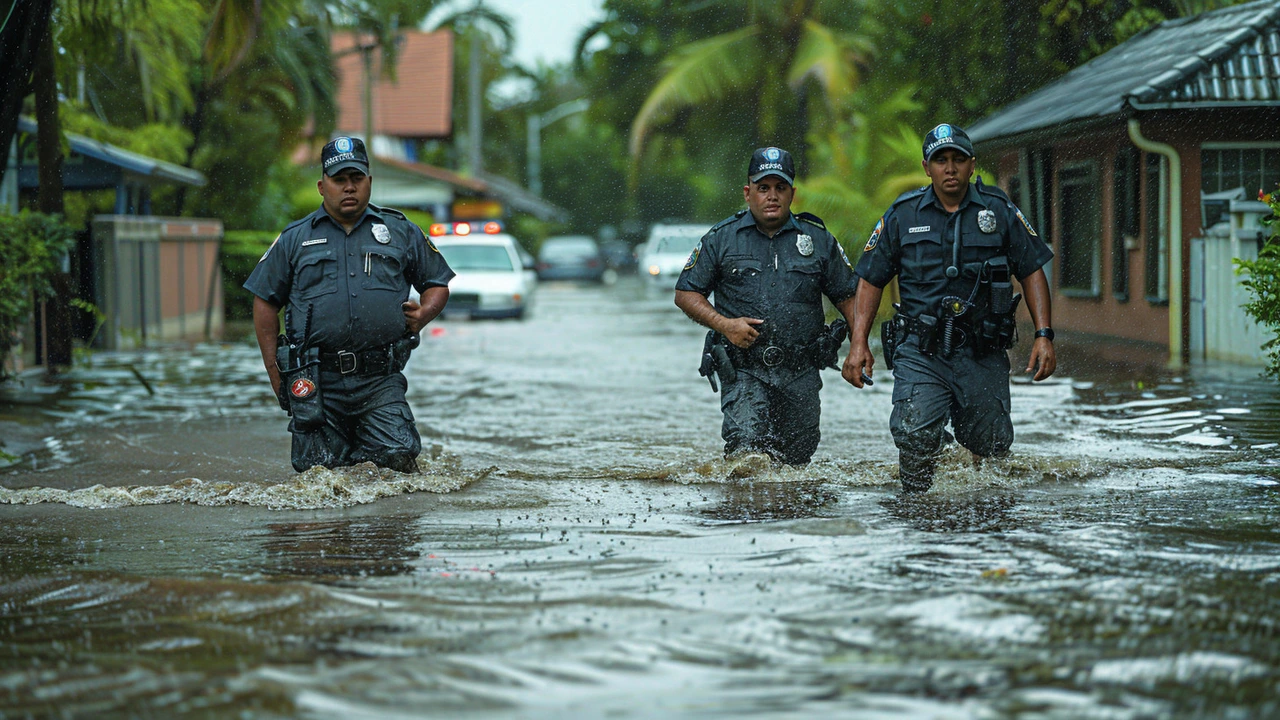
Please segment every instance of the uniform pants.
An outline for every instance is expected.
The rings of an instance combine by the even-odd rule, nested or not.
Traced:
[[[970,347],[960,347],[949,360],[920,353],[913,336],[896,349],[894,356],[893,410],[890,421],[890,429],[900,454],[900,477],[905,491],[922,492],[931,487],[938,453],[942,445],[948,420],[952,423],[955,439],[974,454],[985,457],[1005,453],[1012,445],[1014,434],[1010,417],[1009,360],[1006,352],[998,351],[977,358]]]
[[[325,418],[324,425],[312,431],[298,432],[291,420],[292,445],[291,458],[294,469],[301,473],[315,465],[335,468],[370,461],[379,466],[403,472],[413,472],[417,470],[416,460],[421,450],[421,442],[412,413],[405,398],[407,380],[400,372],[379,376],[343,375],[336,372],[321,372],[320,382]]]
[[[809,462],[819,443],[820,398],[819,391],[822,385],[818,369],[801,370],[791,381],[781,385],[768,383],[739,368],[736,379],[722,388],[721,404],[723,413],[722,436],[725,442],[725,456],[738,452],[762,452],[788,465],[802,465]]]

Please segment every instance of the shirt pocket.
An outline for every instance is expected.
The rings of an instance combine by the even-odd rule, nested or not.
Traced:
[[[755,258],[750,256],[727,256],[724,262],[723,284],[728,291],[737,291],[751,293],[758,291],[763,271],[763,264]]]
[[[1000,254],[1003,244],[1003,239],[1000,233],[984,233],[976,231],[962,232],[962,261],[967,264],[972,263],[982,263]]]
[[[362,288],[373,290],[398,290],[405,289],[407,285],[404,275],[405,260],[403,252],[397,248],[379,245],[378,246],[365,248],[365,267],[367,271],[362,282]]]
[[[337,291],[338,278],[337,263],[332,250],[326,249],[307,253],[297,263],[294,273],[293,292],[299,300],[306,300],[332,293]]]
[[[790,301],[808,304],[821,301],[821,290],[822,268],[818,258],[805,258],[793,259],[787,268],[788,278],[791,284],[793,293]]]
[[[949,262],[949,258],[944,258],[942,235],[940,230],[932,229],[926,232],[908,233],[900,237],[901,257],[899,273],[904,281],[936,282],[945,281],[945,267]]]

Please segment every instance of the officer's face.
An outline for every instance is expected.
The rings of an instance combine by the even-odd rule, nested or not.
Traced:
[[[790,207],[794,199],[795,189],[782,178],[771,175],[762,178],[756,182],[744,186],[744,197],[751,212],[758,224],[770,229],[781,226],[790,217]]]
[[[954,148],[946,148],[935,153],[929,160],[922,163],[926,173],[931,180],[936,192],[943,195],[952,196],[964,193],[976,167],[976,159]]]
[[[340,171],[334,176],[323,175],[317,187],[323,199],[324,208],[332,217],[350,220],[358,218],[365,210],[369,202],[371,191],[371,180],[370,176],[353,167]]]

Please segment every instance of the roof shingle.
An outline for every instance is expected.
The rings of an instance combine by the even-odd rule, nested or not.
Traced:
[[[453,36],[448,30],[429,33],[406,31],[401,33],[403,40],[399,47],[395,82],[382,76],[373,87],[373,117],[375,134],[409,138],[443,138],[452,134]],[[357,36],[353,33],[333,33],[331,43],[339,78],[338,107],[338,129],[365,132],[363,103],[364,87],[364,68],[362,54],[356,47]],[[372,55],[373,72],[378,73],[382,63],[381,50],[373,50]]]

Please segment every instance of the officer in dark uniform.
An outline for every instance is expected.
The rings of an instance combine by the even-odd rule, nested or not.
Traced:
[[[941,124],[925,135],[922,164],[932,184],[901,195],[876,225],[857,267],[860,279],[850,353],[841,372],[848,381],[861,388],[861,374],[871,375],[874,360],[866,341],[885,286],[897,275],[901,298],[897,316],[882,328],[886,361],[895,378],[890,429],[900,453],[900,477],[905,492],[923,492],[931,486],[937,455],[951,420],[956,441],[975,454],[983,457],[1006,453],[1013,441],[1010,407],[1008,348],[1016,341],[1015,311],[1020,296],[1012,294],[1011,277],[1018,280],[1036,330],[1027,370],[1037,382],[1049,377],[1056,369],[1048,283],[1042,268],[1053,253],[1003,191],[980,183],[970,184],[976,163],[969,136],[955,125]]]
[[[359,138],[340,137],[327,144],[322,151],[323,172],[317,188],[324,201],[317,211],[283,229],[243,286],[254,294],[254,327],[272,387],[286,410],[291,410],[292,464],[300,472],[313,466],[338,467],[367,461],[403,472],[414,472],[422,444],[405,396],[407,382],[401,371],[418,339],[417,333],[440,312],[448,299],[448,283],[455,274],[421,229],[399,212],[369,204],[371,179],[365,145]],[[286,306],[285,333],[278,341],[279,311]],[[420,292],[421,304],[408,301],[410,284]]]
[[[743,195],[749,208],[713,226],[694,249],[676,285],[676,304],[692,319],[717,333],[711,340],[726,349],[719,355],[733,367],[720,367],[725,454],[759,452],[792,466],[808,463],[819,442],[820,351],[814,346],[825,329],[822,295],[826,295],[851,325],[857,278],[842,248],[817,217],[807,214],[793,215],[789,210],[795,195],[793,162],[789,152],[771,147],[756,150],[750,161]],[[714,308],[707,298],[714,292]]]

